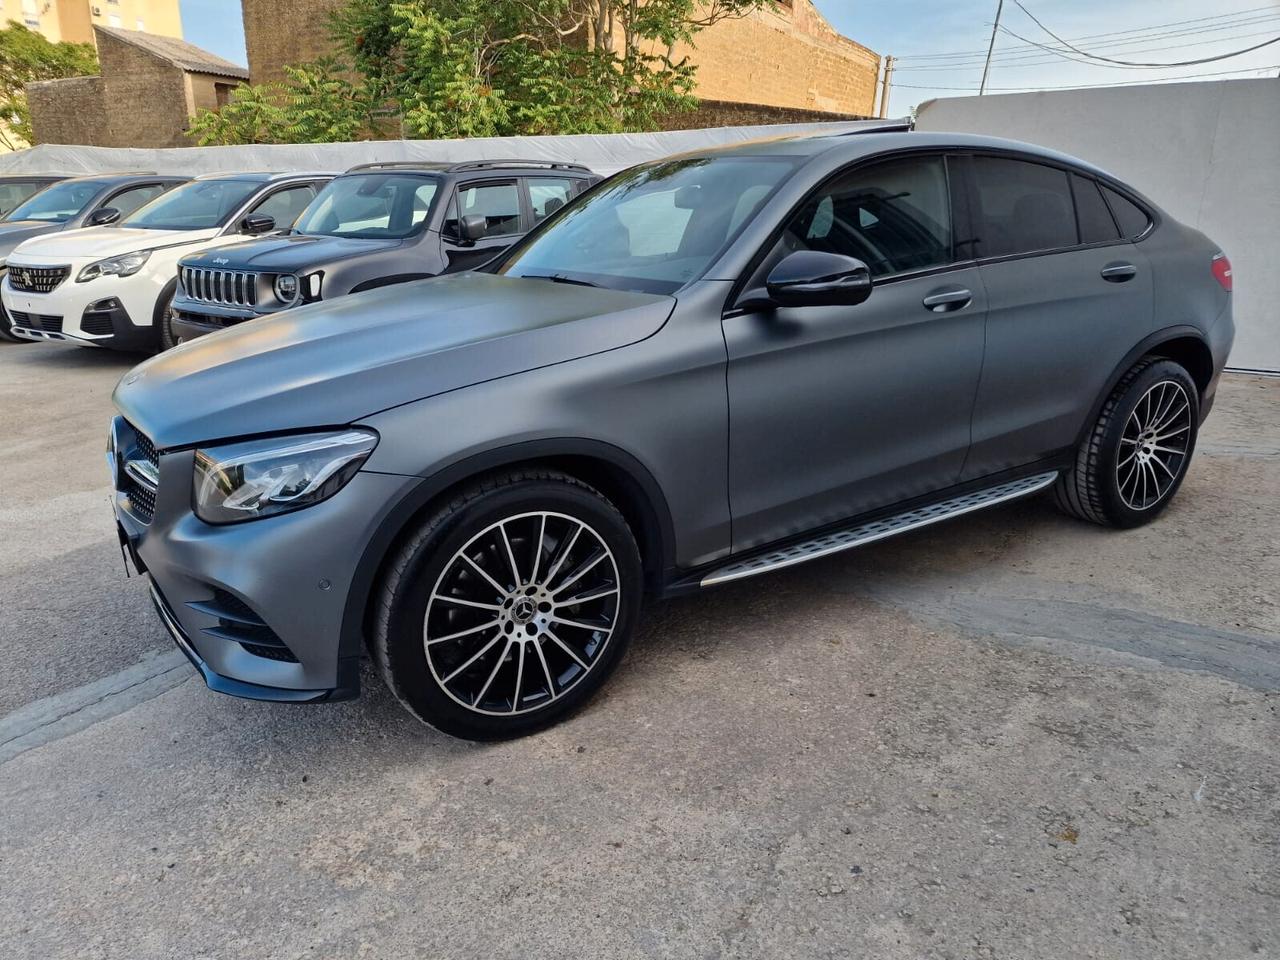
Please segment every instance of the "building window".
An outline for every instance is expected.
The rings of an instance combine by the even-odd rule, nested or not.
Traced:
[[[139,31],[145,31],[145,21],[141,18],[137,18],[135,22],[135,29]]]
[[[108,19],[110,26],[118,28],[122,26],[122,22],[121,17],[117,14],[109,14]]]

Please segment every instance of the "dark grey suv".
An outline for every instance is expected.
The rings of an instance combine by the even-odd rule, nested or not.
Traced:
[[[284,309],[378,287],[464,270],[488,261],[600,178],[577,164],[512,160],[490,160],[448,164],[405,162],[363,164],[348,171],[319,194],[289,232],[229,249],[204,251],[179,262],[180,285],[171,321],[174,339],[182,341]]]
[[[562,717],[598,689],[623,654],[644,597],[671,595],[777,569],[1049,488],[1065,511],[1100,524],[1130,528],[1159,515],[1181,484],[1233,339],[1230,266],[1217,247],[1123,183],[1085,163],[1032,146],[971,136],[885,132],[764,142],[683,156],[626,170],[573,201],[482,273],[470,272],[371,291],[199,340],[140,365],[118,386],[110,446],[122,543],[152,578],[154,602],[171,633],[214,690],[267,699],[310,701],[355,696],[364,647],[399,699],[421,719],[458,736],[485,740],[522,734]]]

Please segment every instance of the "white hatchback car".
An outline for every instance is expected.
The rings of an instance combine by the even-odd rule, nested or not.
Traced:
[[[333,173],[241,173],[203,176],[164,193],[110,228],[88,228],[34,238],[19,245],[9,256],[7,274],[0,288],[0,295],[12,321],[11,333],[26,339],[145,351],[173,345],[162,342],[166,326],[158,321],[170,307],[177,284],[177,260],[193,252],[242,241],[271,231],[289,228]]]

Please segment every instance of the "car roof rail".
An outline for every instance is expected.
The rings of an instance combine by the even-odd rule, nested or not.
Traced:
[[[419,169],[435,171],[440,171],[449,169],[449,164],[438,161],[422,160],[423,161],[405,160],[401,161],[377,161],[358,164],[348,168],[343,172],[348,173],[364,170],[391,169]]]
[[[519,167],[533,167],[543,169],[558,169],[571,170],[590,173],[590,169],[584,165],[565,161],[509,159],[484,160],[466,161],[454,164],[448,168],[450,172],[478,169]]]
[[[895,120],[887,120],[873,124],[869,123],[865,125],[839,132],[836,136],[847,136],[871,133],[898,132],[912,132],[914,128],[914,121],[910,118]]]

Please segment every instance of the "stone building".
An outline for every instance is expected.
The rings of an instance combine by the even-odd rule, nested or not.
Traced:
[[[179,0],[0,0],[0,18],[18,22],[42,34],[52,42],[63,41],[85,43],[94,42],[93,27],[101,26],[137,30],[170,37],[182,38],[182,32]]]
[[[129,147],[163,147],[192,145],[185,133],[197,109],[218,107],[226,103],[232,90],[249,77],[246,70],[182,40],[136,31],[97,26],[93,28],[100,61],[100,75],[38,82],[26,86],[36,142]]]
[[[687,127],[800,121],[874,115],[880,56],[834,30],[808,0],[776,0],[746,17],[722,21],[696,35],[696,46],[677,46],[675,60],[687,55],[698,68],[696,94],[705,102],[698,112],[673,118],[670,126]],[[332,52],[327,19],[347,0],[241,0],[250,76],[254,84],[282,80],[284,65],[300,63]]]

